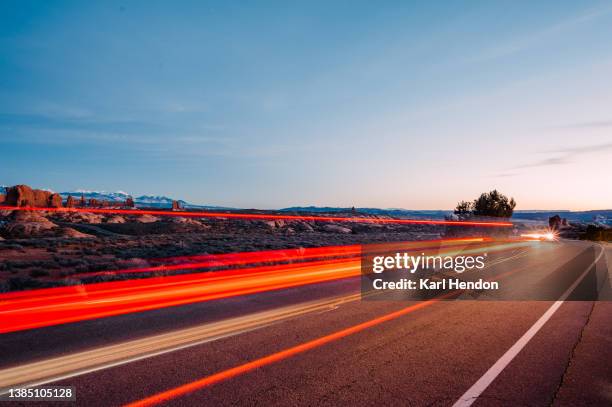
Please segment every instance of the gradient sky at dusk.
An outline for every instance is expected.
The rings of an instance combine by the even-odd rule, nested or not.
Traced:
[[[270,208],[301,205],[400,207],[412,209],[448,209],[493,187],[515,197],[521,209],[612,209],[612,4],[603,2],[377,2],[337,1],[220,3],[197,1],[51,2],[1,1],[0,6],[0,184],[22,183],[63,192],[80,188],[170,196],[201,204]]]

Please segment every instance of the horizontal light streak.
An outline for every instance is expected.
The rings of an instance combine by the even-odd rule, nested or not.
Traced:
[[[431,305],[443,299],[456,294],[454,291],[436,298],[414,304],[394,312],[367,321],[316,339],[306,342],[249,362],[200,379],[125,405],[125,407],[142,407],[156,405],[207,387],[217,383],[249,372],[261,367],[272,364],[338,340],[400,317]]]
[[[122,281],[118,281],[0,294],[0,333],[9,332],[137,312],[255,293],[329,281],[351,277],[359,276],[361,272],[360,256],[344,257],[346,258],[319,260],[301,263],[254,267],[216,272],[188,274]],[[403,245],[421,248],[428,245],[438,251],[440,241],[412,242]],[[482,238],[450,240],[442,245],[450,247],[471,242],[484,242]],[[345,253],[351,250],[339,250]]]
[[[462,290],[455,290],[401,309],[367,321],[306,342],[234,367],[170,389],[124,405],[124,407],[146,407],[160,404],[208,387],[218,383],[250,372],[262,367],[278,362],[338,340],[403,316],[459,294]],[[517,272],[531,269],[528,267],[524,267],[502,275],[493,276],[485,280],[502,279]]]
[[[279,265],[277,270],[266,270],[239,276],[230,276],[224,277],[214,276],[195,279],[192,275],[167,277],[155,285],[146,280],[147,284],[124,287],[123,282],[97,284],[105,286],[103,290],[88,290],[81,293],[77,293],[24,300],[12,300],[0,302],[0,333],[10,332],[117,315],[156,309],[261,292],[352,277],[360,275],[360,260],[345,260],[341,262],[327,261],[306,265]]]
[[[374,218],[323,216],[281,215],[275,214],[253,213],[229,213],[190,211],[139,210],[102,208],[66,208],[32,207],[0,206],[0,210],[16,210],[31,211],[62,212],[66,213],[75,212],[80,212],[102,214],[119,214],[136,216],[141,215],[187,217],[216,218],[241,219],[252,220],[320,221],[329,222],[352,222],[367,223],[390,224],[409,224],[463,226],[504,227],[508,227],[513,226],[511,222],[458,221],[438,220],[404,219]]]
[[[319,247],[242,252],[222,254],[212,254],[181,256],[165,258],[150,259],[147,261],[170,263],[161,265],[127,269],[77,273],[71,276],[82,278],[103,275],[111,275],[164,272],[249,265],[250,264],[275,263],[299,261],[328,258],[333,258],[360,255],[362,245],[347,245],[345,246],[331,246]],[[396,245],[401,245],[407,249],[414,250],[426,249],[433,245],[442,243],[446,245],[467,243],[484,242],[489,240],[484,238],[458,238],[451,239],[393,243]]]
[[[118,270],[79,273],[74,275],[80,278],[102,275],[115,275],[120,274],[165,272],[182,270],[238,266],[259,263],[268,263],[309,260],[318,258],[341,257],[361,254],[361,245],[349,245],[347,246],[338,246],[273,250],[219,254],[214,254],[183,256],[172,258],[152,259],[151,262],[164,262],[171,263],[156,266]]]

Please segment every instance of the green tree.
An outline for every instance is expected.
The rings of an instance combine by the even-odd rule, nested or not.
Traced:
[[[473,214],[476,216],[483,216],[496,217],[509,218],[513,215],[513,211],[516,205],[515,199],[509,198],[495,190],[481,194],[480,197],[473,201]]]
[[[470,215],[472,212],[472,202],[462,201],[457,204],[457,205],[454,211],[454,214],[459,215]]]

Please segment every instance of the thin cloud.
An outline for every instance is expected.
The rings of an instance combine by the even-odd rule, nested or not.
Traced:
[[[562,148],[554,150],[542,151],[544,153],[561,153],[569,155],[581,154],[588,153],[594,153],[601,152],[612,149],[612,142],[610,143],[606,143],[594,145],[578,146]]]
[[[571,163],[579,156],[592,153],[600,153],[612,149],[612,143],[605,143],[603,144],[591,145],[567,147],[554,150],[544,151],[540,153],[547,153],[562,154],[554,157],[550,157],[533,162],[514,167],[511,169],[519,169],[543,167],[551,166],[564,165]]]
[[[517,38],[509,42],[497,46],[486,51],[482,54],[471,59],[471,62],[480,62],[509,56],[530,48],[550,38],[558,35],[575,27],[606,15],[612,11],[612,7],[597,7],[585,10],[583,13],[539,30]]]
[[[612,127],[612,120],[604,120],[602,121],[592,121],[572,123],[555,127],[559,128],[573,129],[580,128],[605,128]]]
[[[571,162],[568,155],[560,157],[555,157],[544,159],[518,166],[512,168],[515,169],[519,169],[530,168],[550,166],[559,165],[563,165],[567,164]]]

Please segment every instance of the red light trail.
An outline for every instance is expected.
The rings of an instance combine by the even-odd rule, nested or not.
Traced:
[[[262,367],[278,362],[338,340],[403,316],[418,310],[432,305],[442,300],[451,298],[462,291],[455,290],[384,315],[324,336],[251,361],[202,378],[198,380],[182,385],[124,405],[124,407],[146,407],[156,405],[208,387],[220,382],[245,374]],[[502,279],[511,274],[531,269],[527,266],[488,279]]]
[[[80,212],[102,214],[119,214],[136,216],[141,215],[187,217],[216,218],[241,219],[252,220],[282,220],[338,222],[351,222],[368,223],[391,224],[412,224],[435,225],[460,226],[506,227],[512,226],[512,222],[449,221],[445,220],[394,219],[326,216],[307,216],[252,213],[230,213],[208,212],[172,211],[154,210],[141,210],[121,209],[99,208],[66,208],[32,207],[0,206],[0,210],[44,211],[45,212],[62,212],[66,213],[75,212]]]
[[[154,259],[151,261],[156,261],[175,262],[180,261],[186,263],[174,264],[164,264],[156,266],[118,270],[79,273],[74,275],[81,278],[102,275],[110,275],[136,273],[161,272],[219,267],[236,266],[258,263],[264,263],[298,261],[320,258],[353,256],[361,254],[361,245],[349,245],[347,246],[337,246],[272,250],[264,251],[229,253],[225,254],[214,254],[183,256],[171,258]]]
[[[398,318],[405,315],[431,305],[443,299],[456,294],[456,292],[451,292],[435,298],[415,304],[399,310],[350,327],[333,333],[269,355],[235,367],[220,372],[186,384],[125,405],[125,407],[142,407],[156,405],[184,395],[207,387],[217,383],[249,372],[261,367],[266,366],[322,346],[329,343],[357,333],[367,329]]]
[[[181,256],[165,258],[149,259],[150,262],[160,262],[171,263],[147,267],[77,273],[71,276],[82,278],[104,275],[111,275],[164,272],[235,266],[239,266],[258,263],[275,263],[299,261],[328,258],[336,258],[350,256],[357,256],[361,254],[362,245],[348,245],[344,246],[332,246],[308,248],[285,249],[221,254],[212,254]],[[416,250],[429,248],[432,244],[441,243],[447,244],[458,243],[483,243],[491,239],[485,238],[459,238],[455,239],[433,240],[417,242],[398,242],[393,245],[401,245],[407,249]]]
[[[189,274],[140,280],[122,281],[46,289],[30,292],[29,296],[5,294],[0,296],[0,333],[10,332],[143,311],[243,295],[335,280],[360,275],[360,260],[352,259],[330,260],[300,264],[272,266],[216,273]]]
[[[197,273],[69,286],[0,294],[0,333],[17,331],[168,307],[306,285],[359,276],[361,272],[360,255],[354,255],[356,246],[310,248],[309,254],[318,255],[325,253],[350,255],[350,257],[268,266],[263,266],[206,273]],[[421,248],[428,245],[433,248],[443,242],[447,245],[474,242],[483,242],[484,238],[470,238],[445,241],[425,241],[403,243]],[[263,258],[256,252],[251,254],[259,261]]]

